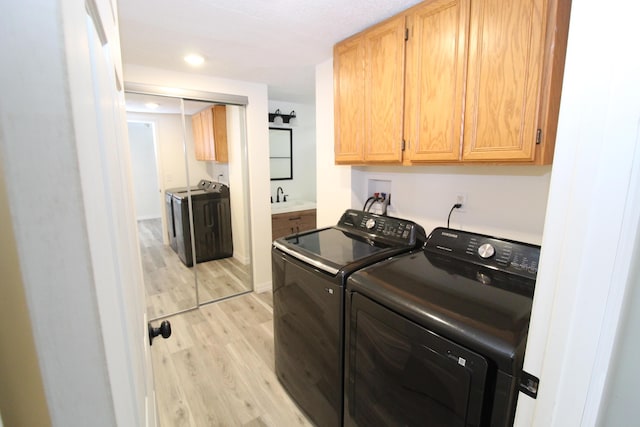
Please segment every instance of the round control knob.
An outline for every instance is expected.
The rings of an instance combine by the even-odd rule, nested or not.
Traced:
[[[373,229],[376,223],[374,219],[371,218],[366,221],[365,225],[367,229]]]
[[[478,253],[481,258],[486,259],[491,257],[495,254],[495,250],[493,246],[489,243],[485,243],[478,248]]]

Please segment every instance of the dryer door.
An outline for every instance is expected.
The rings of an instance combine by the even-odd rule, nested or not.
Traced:
[[[484,358],[416,324],[362,295],[347,291],[347,310],[345,370],[345,426],[428,425],[433,427],[476,426],[481,425],[487,363]]]

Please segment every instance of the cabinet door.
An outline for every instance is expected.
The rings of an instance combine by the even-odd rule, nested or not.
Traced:
[[[310,210],[290,212],[289,213],[273,214],[272,217],[272,239],[274,240],[280,237],[309,230],[316,229],[316,209],[310,209]]]
[[[408,17],[409,39],[407,43],[407,66],[405,124],[405,138],[408,144],[406,157],[413,162],[428,161],[456,161],[460,159],[462,142],[461,135],[464,90],[466,41],[468,28],[469,0],[437,0],[414,9]]]
[[[364,161],[369,162],[391,162],[400,163],[402,158],[404,86],[404,79],[405,17],[402,15],[375,27],[365,33],[365,140]]]
[[[364,133],[365,126],[364,105],[364,89],[365,85],[364,72],[364,58],[365,50],[362,36],[353,37],[335,45],[334,50],[334,102],[335,134],[334,151],[336,163],[357,163],[363,161]]]
[[[196,160],[205,161],[215,161],[224,163],[228,162],[227,128],[226,123],[226,106],[222,105],[215,105],[204,110],[192,116],[192,121]]]
[[[213,144],[213,113],[211,108],[207,108],[200,113],[202,116],[203,138],[204,142],[204,160],[210,161],[215,159],[215,154]]]
[[[315,229],[316,227],[316,210],[314,209],[312,210],[300,211],[300,219],[297,225],[298,229],[296,230],[299,232]]]
[[[226,106],[222,105],[217,105],[212,108],[212,130],[211,130],[213,138],[213,159],[224,164],[228,162],[227,126],[226,119]]]
[[[467,87],[464,120],[464,138],[463,161],[530,161],[534,159],[537,128],[537,115],[543,50],[544,20],[546,16],[546,0],[473,0],[471,5]]]
[[[196,160],[205,160],[204,148],[205,144],[203,133],[202,121],[202,117],[201,113],[197,113],[192,115],[192,128],[193,132],[194,146],[195,156]]]

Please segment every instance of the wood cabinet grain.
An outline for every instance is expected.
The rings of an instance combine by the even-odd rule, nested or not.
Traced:
[[[571,0],[513,0],[506,3],[499,0],[429,0],[415,6],[334,46],[335,158],[336,164],[356,164],[497,163],[550,164],[553,158]]]
[[[497,0],[472,1],[467,71],[468,75],[465,100],[463,160],[534,160],[534,148],[536,143],[538,94],[540,88],[544,41],[543,32],[544,28],[543,15],[545,2],[541,0],[521,0],[505,2]]]
[[[469,20],[469,0],[441,0],[426,3],[410,11],[407,18],[407,26],[409,30],[409,38],[407,43],[406,103],[405,114],[405,137],[407,141],[406,161],[456,161],[460,159],[463,104],[465,81],[465,57]]]
[[[347,163],[351,164],[363,162],[398,163],[402,161],[402,139],[404,84],[404,57],[405,19],[403,15],[375,26],[369,30],[336,45],[334,49],[335,147],[335,163]]]
[[[309,230],[312,230],[316,228],[316,209],[308,209],[310,210],[297,211],[272,215],[272,239],[274,240],[280,237]]]
[[[228,163],[228,157],[227,130],[226,121],[226,106],[222,105],[214,105],[192,115],[192,122],[195,150],[195,156],[197,160],[206,161],[214,161],[222,163]]]

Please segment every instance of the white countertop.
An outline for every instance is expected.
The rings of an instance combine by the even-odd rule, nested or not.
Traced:
[[[275,202],[271,204],[271,210],[272,214],[276,214],[292,212],[312,209],[316,209],[316,202],[309,201],[303,200],[290,200],[286,202],[281,202],[277,203]]]

